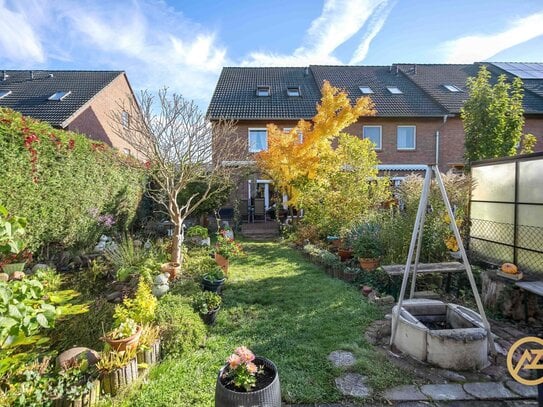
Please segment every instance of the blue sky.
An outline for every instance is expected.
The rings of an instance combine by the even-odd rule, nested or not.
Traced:
[[[309,64],[348,64],[385,65],[397,62],[438,63],[470,63],[476,61],[510,61],[543,62],[543,2],[536,0],[513,1],[507,0],[281,0],[197,0],[193,1],[127,0],[96,0],[92,2],[72,0],[0,0],[0,69],[64,69],[125,70],[135,90],[148,89],[154,91],[164,86],[195,100],[206,109],[222,66],[305,66]]]

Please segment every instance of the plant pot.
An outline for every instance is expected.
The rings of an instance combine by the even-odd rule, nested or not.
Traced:
[[[23,272],[25,267],[26,263],[22,262],[24,263],[16,263],[6,264],[2,266],[2,270],[9,275],[11,275],[15,272]]]
[[[73,400],[69,400],[68,398],[58,398],[53,400],[53,407],[89,407],[97,404],[99,400],[100,394],[100,381],[101,380],[97,379],[92,382],[92,386],[89,390],[89,393],[80,396]]]
[[[170,263],[165,263],[161,265],[161,271],[164,273],[169,273],[169,279],[171,280],[175,279],[177,275],[180,271],[181,265],[178,263],[168,262]]]
[[[269,360],[262,357],[256,357],[254,363],[258,366],[264,366],[267,371],[272,372],[274,376],[271,382],[258,390],[258,374],[257,377],[257,389],[253,391],[247,392],[236,391],[226,387],[223,383],[221,379],[226,367],[226,365],[221,369],[217,378],[215,394],[215,407],[237,407],[241,406],[250,407],[256,406],[277,407],[281,407],[281,396],[279,376],[276,366]]]
[[[456,260],[458,260],[462,258],[461,252],[459,251],[449,251],[449,253],[450,257]]]
[[[147,371],[149,367],[150,367],[158,363],[160,359],[160,348],[161,340],[157,339],[153,345],[148,349],[138,351],[136,356],[138,365],[142,364],[146,364],[147,366],[146,368],[142,368],[138,367],[140,372]]]
[[[229,264],[229,259],[228,259],[221,255],[217,253],[215,253],[215,260],[218,266],[222,268],[222,270],[226,273],[228,272]]]
[[[222,290],[222,286],[224,285],[225,279],[211,281],[204,278],[202,280],[202,287],[204,291],[209,291],[217,293],[220,293]]]
[[[134,358],[125,366],[121,368],[101,375],[101,385],[105,393],[114,396],[118,393],[120,389],[129,385],[133,382],[138,378],[138,365],[137,360],[138,359]]]
[[[377,258],[358,258],[361,269],[365,270],[366,271],[374,271],[379,265],[379,259]]]
[[[358,276],[360,274],[358,273],[354,273],[343,271],[343,274],[342,279],[347,282],[354,282]]]
[[[337,250],[341,247],[343,243],[343,239],[335,239],[331,241],[330,244],[333,249]]]
[[[352,258],[353,257],[353,253],[352,249],[348,248],[339,248],[338,251],[338,255],[339,255],[342,262],[344,262]]]
[[[136,333],[131,336],[127,338],[119,339],[113,339],[106,336],[102,338],[113,350],[118,351],[124,351],[128,349],[134,349],[137,347],[142,330],[141,326],[138,326]]]
[[[218,308],[206,314],[200,314],[201,317],[205,324],[206,323],[208,325],[213,325],[215,322],[217,316],[220,309],[220,305]]]

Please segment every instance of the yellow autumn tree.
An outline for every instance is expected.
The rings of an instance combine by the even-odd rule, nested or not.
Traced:
[[[340,217],[333,215],[338,221],[323,218],[322,213],[326,212],[326,207],[332,210],[332,204],[342,206],[341,202],[348,204],[359,216],[365,212],[365,208],[372,206],[368,199],[378,200],[383,194],[384,188],[380,187],[369,199],[368,194],[376,189],[371,186],[370,179],[375,179],[377,174],[377,158],[371,143],[341,132],[361,117],[375,115],[374,105],[369,97],[361,97],[352,105],[346,92],[332,86],[326,80],[323,85],[321,102],[317,106],[317,113],[311,121],[300,120],[290,132],[286,133],[273,124],[268,125],[268,150],[260,152],[257,156],[257,162],[261,170],[273,180],[278,191],[288,197],[288,205],[313,211],[309,218],[318,217],[323,221],[319,228],[323,233],[336,228],[340,222],[349,223],[352,215]],[[327,213],[338,213],[336,209]]]

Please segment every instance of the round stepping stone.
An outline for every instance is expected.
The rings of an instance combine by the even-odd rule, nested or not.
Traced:
[[[356,359],[353,353],[339,350],[340,351],[334,351],[329,354],[328,359],[335,367],[348,367],[352,366],[356,363]]]
[[[452,400],[470,400],[474,397],[465,392],[461,384],[427,384],[429,385],[424,385],[420,388],[421,392],[428,396],[433,400],[441,401]]]
[[[336,386],[342,395],[360,398],[366,397],[370,395],[372,391],[370,387],[365,384],[367,377],[359,374],[353,373],[348,373],[335,379]]]

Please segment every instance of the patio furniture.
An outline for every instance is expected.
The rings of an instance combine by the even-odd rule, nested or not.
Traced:
[[[255,220],[258,216],[258,218],[262,217],[265,223],[266,219],[265,208],[264,203],[264,199],[260,198],[255,198],[254,201],[254,214]]]

